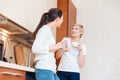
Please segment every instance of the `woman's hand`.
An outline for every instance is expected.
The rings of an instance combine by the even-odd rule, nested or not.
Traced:
[[[78,49],[80,51],[82,51],[82,46],[81,42],[78,42],[77,50]]]
[[[57,50],[55,55],[56,59],[59,59],[65,51],[68,51],[67,46],[67,41],[65,40],[63,40],[60,42],[61,46],[58,50]]]
[[[61,41],[62,45],[62,50],[65,52],[70,50],[68,50],[67,41],[66,40],[63,40]]]
[[[62,43],[61,42],[57,42],[59,43],[49,46],[49,51],[56,52],[54,51],[58,51],[57,50],[62,48]]]

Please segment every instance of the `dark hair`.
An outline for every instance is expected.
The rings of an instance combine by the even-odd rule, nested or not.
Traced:
[[[33,34],[34,38],[35,38],[37,33],[42,26],[48,23],[54,21],[58,16],[60,18],[62,15],[62,11],[60,9],[56,8],[51,8],[49,11],[43,14],[39,23]]]

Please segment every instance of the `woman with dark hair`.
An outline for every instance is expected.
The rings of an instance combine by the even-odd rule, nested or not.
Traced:
[[[64,45],[60,42],[56,44],[55,45],[56,41],[54,39],[53,34],[51,30],[51,29],[55,27],[59,28],[63,21],[63,15],[61,10],[57,8],[51,8],[50,10],[42,15],[40,22],[34,33],[35,40],[34,41],[32,48],[32,52],[36,54],[35,60],[36,64],[35,66],[36,70],[35,73],[36,71],[36,79],[39,80],[59,80],[59,79],[56,74],[56,61],[54,57],[54,52],[59,49],[62,48],[63,48]]]

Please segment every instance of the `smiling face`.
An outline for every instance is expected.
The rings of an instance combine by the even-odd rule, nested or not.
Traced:
[[[81,25],[74,25],[71,30],[71,36],[74,37],[81,37],[83,34],[83,26]]]

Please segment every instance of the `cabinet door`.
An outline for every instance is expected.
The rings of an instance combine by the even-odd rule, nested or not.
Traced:
[[[57,42],[61,41],[64,37],[66,37],[70,36],[71,29],[74,23],[75,25],[76,21],[76,11],[77,11],[75,6],[71,0],[58,0],[58,8],[60,8],[63,12],[63,16],[64,16],[62,25],[61,26],[58,30],[57,28],[56,36],[56,40]]]
[[[23,71],[12,69],[0,67],[0,80],[25,80],[26,78],[26,73],[27,72]]]
[[[71,35],[71,29],[73,26],[73,24],[76,24],[76,10],[77,12],[75,5],[71,2],[73,1],[69,0],[69,5],[68,12],[69,10],[68,15],[68,37],[72,36]]]

